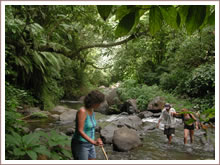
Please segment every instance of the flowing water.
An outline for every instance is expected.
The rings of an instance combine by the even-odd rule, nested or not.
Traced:
[[[110,160],[215,160],[215,152],[214,145],[211,141],[207,143],[204,136],[204,132],[201,130],[195,130],[194,143],[185,145],[183,143],[183,124],[181,124],[181,120],[177,119],[177,126],[175,131],[175,135],[172,140],[172,144],[168,145],[166,136],[163,133],[163,125],[161,125],[159,129],[155,129],[147,131],[143,136],[142,134],[142,139],[143,145],[137,148],[127,152],[118,152],[113,150],[113,146],[108,144],[104,146],[108,156]],[[36,122],[30,123],[32,128],[33,129],[38,127],[50,130],[51,129],[56,129],[61,131],[73,127],[73,123],[65,123],[53,122],[49,120],[46,122],[42,122],[40,123]],[[96,119],[101,127],[103,127],[108,124],[119,118],[125,117],[127,116],[113,115],[104,115],[96,112]],[[159,118],[147,118],[142,120],[145,125],[154,123],[156,127],[156,124]],[[100,148],[96,146],[97,158],[99,160],[104,160],[105,158]],[[83,104],[69,104],[67,107],[77,109]],[[214,129],[212,129],[210,133],[214,135]]]

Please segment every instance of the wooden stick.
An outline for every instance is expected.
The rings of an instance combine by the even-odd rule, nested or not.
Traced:
[[[103,146],[101,146],[103,152],[105,156],[106,160],[108,160],[108,157],[105,151]]]

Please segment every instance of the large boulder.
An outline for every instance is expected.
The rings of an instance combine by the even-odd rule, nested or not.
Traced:
[[[96,109],[95,110],[96,112],[100,112],[100,113],[108,115],[106,114],[110,113],[108,112],[109,108],[109,106],[106,100],[104,102],[100,104],[100,106]]]
[[[126,116],[122,118],[120,118],[115,121],[114,120],[114,125],[115,123],[118,127],[122,127],[125,126],[129,128],[136,129],[134,130],[138,130],[140,129],[142,124],[142,120],[137,116],[135,115],[131,115],[133,116]]]
[[[135,99],[130,99],[126,101],[122,106],[120,110],[122,112],[127,112],[129,114],[139,113],[140,112],[137,107],[137,104]]]
[[[76,117],[77,110],[71,109],[72,110],[68,110],[64,112],[60,115],[60,121],[67,123],[67,122],[71,122],[75,121]]]
[[[149,111],[156,112],[154,113],[158,112],[162,112],[160,111],[164,108],[165,100],[163,97],[157,96],[156,98],[151,101],[150,102],[148,105],[147,110]]]
[[[114,105],[120,105],[120,101],[117,93],[117,88],[113,89],[112,88],[111,92],[110,92],[106,95],[106,99],[108,103],[109,106]]]
[[[70,108],[66,108],[68,107],[57,105],[59,106],[57,106],[51,110],[52,113],[56,113],[59,114],[63,113],[69,109]]]
[[[118,129],[118,127],[114,124],[110,124],[108,125],[102,129],[101,130],[100,135],[103,141],[103,142],[107,144],[107,143],[110,144],[112,143],[113,135],[114,135],[114,131]]]
[[[114,131],[113,140],[113,146],[114,150],[125,152],[135,148],[141,145],[142,145],[142,143],[136,131],[135,130],[124,127],[119,129],[118,129]]]

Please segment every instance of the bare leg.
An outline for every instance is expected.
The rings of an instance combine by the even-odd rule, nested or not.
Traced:
[[[184,144],[187,144],[187,139],[189,130],[188,129],[184,129]]]
[[[168,140],[168,144],[171,144],[172,136],[173,135],[167,135]]]
[[[190,130],[190,142],[193,143],[194,139],[194,130]]]

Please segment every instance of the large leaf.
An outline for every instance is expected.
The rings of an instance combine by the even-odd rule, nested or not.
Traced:
[[[215,11],[213,12],[212,13],[208,18],[208,24],[211,25],[215,25]]]
[[[37,153],[45,155],[49,157],[51,157],[51,153],[50,153],[49,149],[48,149],[44,146],[41,145],[41,146],[33,149],[33,151],[37,152]]]
[[[37,160],[37,156],[36,152],[29,150],[27,151],[26,152],[31,159],[33,160]]]
[[[39,135],[36,133],[32,133],[30,134],[24,135],[22,138],[24,144],[28,145],[27,146],[31,145],[35,145],[39,140]]]
[[[178,28],[177,19],[178,14],[175,7],[173,6],[160,6],[161,14],[162,12],[163,17],[167,24],[176,29]]]
[[[132,8],[126,5],[123,5],[119,7],[118,8],[116,11],[116,15],[115,13],[116,16],[116,20],[120,20],[126,15],[131,12]]]
[[[149,25],[150,33],[153,35],[158,31],[160,30],[162,23],[162,15],[160,10],[158,6],[155,6],[150,9],[149,20]]]
[[[105,22],[111,12],[112,8],[112,5],[98,5],[97,8],[100,15],[103,19]]]
[[[201,6],[195,5],[197,6],[192,5],[194,6],[190,6],[188,12],[186,20],[186,29],[189,35],[190,34],[191,34],[200,27],[203,23],[205,19],[206,15],[206,6],[204,5],[199,5]]]
[[[13,136],[8,134],[5,135],[5,140],[7,144],[11,145],[15,145],[19,146],[20,144],[18,140]]]
[[[13,154],[17,156],[24,156],[26,153],[20,149],[18,148],[14,148],[13,150]]]
[[[115,33],[116,37],[121,37],[128,34],[131,30],[135,22],[135,16],[136,18],[135,14],[136,16],[135,12],[132,12],[128,14],[121,19],[116,29]]]
[[[180,22],[180,26],[184,25],[186,21],[188,12],[190,6],[186,5],[181,5],[179,8],[178,12],[180,16],[181,20]]]

